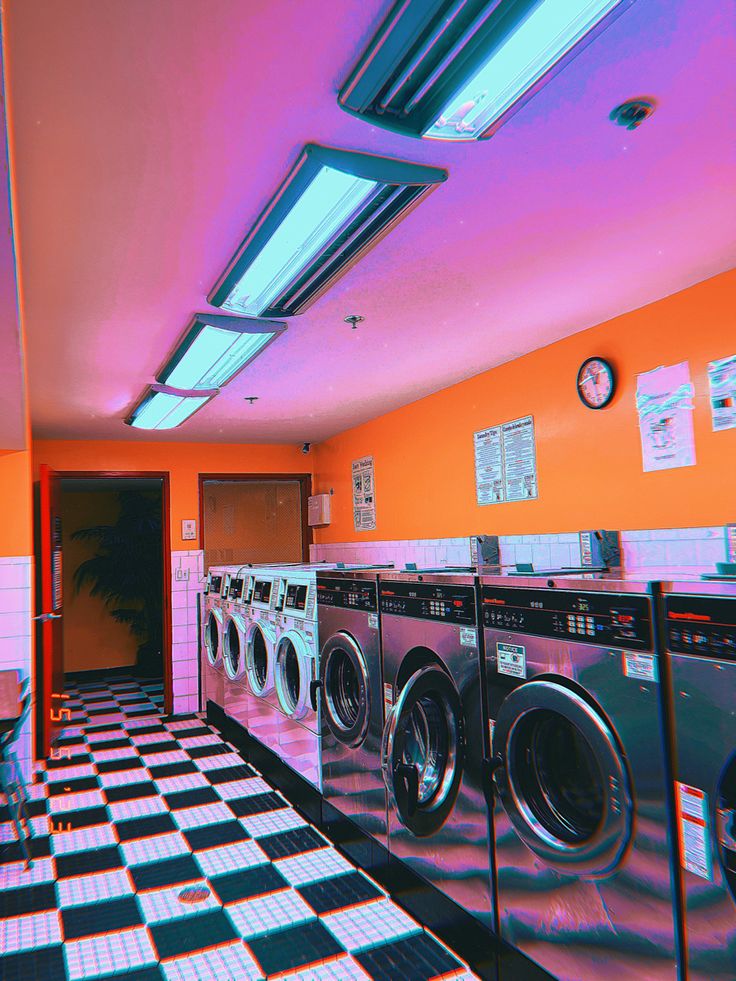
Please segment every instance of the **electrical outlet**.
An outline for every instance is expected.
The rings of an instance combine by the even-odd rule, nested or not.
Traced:
[[[185,569],[180,567],[175,570],[175,580],[180,581],[188,581],[190,577],[190,569]]]

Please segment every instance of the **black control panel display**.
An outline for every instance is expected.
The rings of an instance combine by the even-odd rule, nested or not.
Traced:
[[[648,596],[602,592],[584,593],[554,589],[546,590],[516,589],[483,585],[481,594],[483,627],[539,636],[590,643],[602,646],[635,650],[651,650],[653,646],[651,601]]]
[[[670,652],[704,656],[723,660],[736,661],[736,599],[672,594],[665,597],[665,643]]]
[[[230,580],[229,595],[230,600],[239,601],[242,599],[243,589],[245,580],[242,578],[233,578]]]
[[[354,609],[366,612],[374,613],[378,611],[377,592],[377,585],[374,581],[339,579],[319,579],[317,583],[317,601],[319,606],[325,606]]]
[[[260,602],[268,605],[270,602],[272,583],[270,580],[263,580],[255,579],[254,583],[252,599],[253,602]]]
[[[286,594],[285,605],[286,609],[305,610],[307,597],[308,587],[304,584],[287,584],[287,589]]]
[[[222,586],[222,576],[209,574],[208,579],[206,592],[209,593],[219,594]]]
[[[404,581],[393,581],[380,584],[380,611],[385,614],[397,614],[414,618],[465,625],[476,625],[475,593],[472,586]]]

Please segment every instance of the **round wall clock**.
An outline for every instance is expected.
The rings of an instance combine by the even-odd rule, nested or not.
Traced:
[[[578,394],[583,404],[592,409],[601,409],[608,405],[614,395],[615,387],[615,381],[612,366],[604,359],[600,357],[592,357],[585,360],[578,370],[577,377],[577,388]]]

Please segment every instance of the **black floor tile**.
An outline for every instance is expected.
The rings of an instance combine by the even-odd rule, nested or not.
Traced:
[[[98,716],[111,716],[117,714],[117,709],[113,706],[108,706],[103,708],[90,708],[86,709],[87,713],[90,718],[94,718]]]
[[[22,851],[20,843],[16,841],[0,844],[0,866],[10,863],[20,861],[25,861],[25,856]],[[48,835],[38,836],[34,835],[28,842],[29,851],[33,859],[38,859],[46,857],[51,854],[50,845],[50,838]],[[2,877],[0,874],[0,882]]]
[[[230,807],[238,817],[257,814],[271,811],[281,809],[287,806],[285,800],[277,794],[273,792],[269,792],[232,800],[227,802]]]
[[[61,913],[65,940],[73,940],[81,937],[104,933],[113,933],[126,928],[142,925],[143,920],[135,897],[129,896],[107,901],[98,901],[92,904],[75,906],[63,909]]]
[[[237,935],[227,915],[221,910],[214,910],[193,916],[180,918],[173,921],[148,927],[160,959],[189,953],[237,939]]]
[[[191,854],[174,858],[154,861],[144,865],[132,867],[130,873],[137,891],[156,888],[202,879],[202,872]]]
[[[139,756],[133,756],[122,759],[95,763],[99,773],[118,772],[124,770],[144,767],[144,763]]]
[[[155,732],[167,732],[168,730],[161,723],[156,723],[150,725],[137,727],[133,730],[130,730],[130,734],[135,736],[151,734]]]
[[[0,978],[4,981],[65,981],[67,975],[62,945],[53,945],[24,952],[0,956]]]
[[[221,902],[225,904],[266,894],[285,888],[289,888],[289,884],[273,864],[268,863],[250,869],[229,873],[211,878],[210,882]]]
[[[158,795],[156,788],[152,781],[141,781],[141,782],[126,784],[114,787],[105,788],[105,793],[109,803],[154,796]]]
[[[106,847],[80,852],[74,852],[56,856],[55,862],[58,878],[65,878],[114,869],[123,867],[125,863],[117,846],[106,846]]]
[[[339,909],[356,905],[373,899],[382,895],[381,891],[360,873],[357,871],[326,879],[296,889],[311,907],[320,915]]]
[[[232,782],[251,778],[256,776],[255,772],[245,764],[216,769],[204,771],[204,776],[213,784],[217,784],[227,782]]]
[[[183,831],[183,834],[193,851],[201,850],[211,847],[232,843],[238,841],[247,840],[250,836],[238,822],[234,820],[227,822],[222,822],[205,827]]]
[[[96,776],[90,776],[64,781],[53,781],[49,782],[48,787],[49,795],[53,796],[90,790],[99,788],[99,782]]]
[[[75,810],[65,811],[58,814],[54,815],[54,819],[62,823],[66,829],[70,825],[71,829],[75,829],[102,824],[106,824],[110,822],[110,815],[105,806],[99,806]]]
[[[164,799],[170,810],[176,810],[219,801],[222,800],[211,786],[207,787],[201,787],[165,795]]]
[[[116,972],[113,976],[105,975],[104,981],[167,981],[160,965],[150,965],[150,966],[139,968],[129,971],[120,973]],[[96,978],[90,981],[98,981]],[[101,977],[99,981],[103,981]]]
[[[58,747],[71,747],[71,746],[84,744],[85,740],[84,735],[71,735],[67,736],[62,734],[55,739],[53,748]]]
[[[355,954],[355,958],[367,972],[374,981],[393,981],[397,978],[411,978],[415,981],[428,981],[452,970],[457,970],[463,965],[443,947],[425,933],[419,934]]]
[[[213,734],[207,726],[193,726],[192,728],[184,729],[179,729],[174,732],[177,739],[189,738],[205,736],[209,736]]]
[[[336,955],[343,952],[343,948],[321,922],[315,919],[291,928],[259,938],[249,940],[248,944],[266,975],[276,974]],[[394,975],[392,981],[399,978],[414,978],[409,972],[401,975]]]
[[[121,841],[127,841],[175,831],[177,826],[169,814],[162,813],[124,821],[115,824],[118,836]]]
[[[180,762],[180,763],[157,765],[152,765],[148,768],[151,775],[154,779],[161,779],[173,776],[197,772],[199,772],[195,764],[191,762]]]
[[[202,746],[189,748],[183,747],[190,757],[196,759],[219,755],[232,754],[232,750],[222,743],[210,744]]]
[[[55,888],[53,882],[36,885],[10,889],[3,889],[0,893],[0,918],[7,918],[40,911],[56,909],[56,897]]]
[[[102,723],[94,725],[85,726],[85,732],[88,737],[90,733],[103,732],[107,732],[115,730],[122,730],[122,723],[118,722],[110,722],[106,723]]]
[[[48,772],[56,769],[71,767],[90,763],[93,761],[87,752],[82,753],[75,753],[69,757],[63,756],[58,759],[48,759],[46,764]]]
[[[328,841],[311,827],[303,827],[271,835],[258,839],[258,844],[272,861],[277,859],[327,846]]]
[[[143,755],[147,757],[154,755],[175,751],[181,749],[175,739],[173,740],[168,740],[156,743],[147,744],[143,746],[138,747],[138,751]]]
[[[148,703],[149,699],[144,695],[136,694],[130,693],[132,694],[124,694],[119,697],[116,694],[116,699],[120,705],[135,705]]]
[[[93,742],[88,740],[88,745],[90,750],[98,752],[123,748],[126,747],[131,747],[133,744],[129,738],[116,738],[116,739],[105,741],[97,741]]]

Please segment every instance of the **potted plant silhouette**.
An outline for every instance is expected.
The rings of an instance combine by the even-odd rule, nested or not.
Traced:
[[[140,641],[137,651],[137,671],[143,675],[162,675],[163,619],[162,597],[163,589],[161,506],[160,495],[144,491],[125,490],[117,492],[120,509],[116,523],[108,525],[98,525],[74,531],[72,539],[97,543],[97,554],[83,561],[74,573],[74,584],[77,594],[85,586],[89,586],[90,596],[101,598],[116,622],[128,625],[133,636]]]

